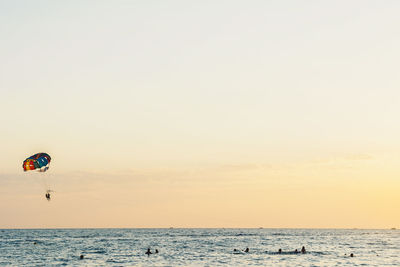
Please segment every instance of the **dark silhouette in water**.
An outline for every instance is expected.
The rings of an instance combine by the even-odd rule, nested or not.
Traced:
[[[46,198],[49,202],[51,199],[51,197],[49,192],[48,191],[45,195]]]
[[[37,245],[37,242],[36,241],[32,244]]]
[[[156,249],[155,252],[155,254],[159,253],[158,249]]]
[[[145,254],[148,254],[146,255],[151,256],[149,255],[153,253],[149,250],[151,249],[149,247]]]
[[[81,260],[84,259],[84,255],[80,255],[80,258]]]
[[[295,249],[294,253],[297,253],[295,254],[299,253],[297,249]]]
[[[304,246],[303,246],[301,250],[301,253],[304,254],[306,253],[306,250]]]
[[[248,247],[243,251],[247,253],[249,252],[249,248]]]
[[[234,254],[242,254],[243,252],[235,248],[233,251]]]
[[[354,257],[354,254],[352,253],[351,252],[350,257]]]
[[[281,254],[282,253],[282,249],[279,249],[278,252],[278,254]]]

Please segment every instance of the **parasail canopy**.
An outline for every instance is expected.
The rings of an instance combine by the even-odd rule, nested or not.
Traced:
[[[44,172],[48,170],[51,159],[51,157],[46,153],[38,153],[34,155],[33,155],[25,160],[24,159],[23,166],[24,171],[32,170],[36,170],[42,172]]]

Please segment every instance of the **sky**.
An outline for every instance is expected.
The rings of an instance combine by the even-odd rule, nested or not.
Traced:
[[[74,1],[44,1],[0,1],[0,215],[0,228],[119,227],[203,227],[400,228],[400,122],[400,65],[400,2],[394,1]],[[47,152],[53,159],[47,173],[23,172],[22,161],[37,152]],[[52,201],[47,202],[43,196],[47,188],[54,190]]]

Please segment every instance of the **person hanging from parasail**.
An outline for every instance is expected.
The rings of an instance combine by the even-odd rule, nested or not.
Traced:
[[[51,195],[50,194],[51,190],[47,190],[45,196],[48,201],[52,200],[51,199]]]

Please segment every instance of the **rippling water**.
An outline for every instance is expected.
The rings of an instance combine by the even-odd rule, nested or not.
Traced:
[[[96,265],[109,266],[249,266],[344,266],[400,266],[400,230],[331,230],[309,229],[64,229],[12,230],[0,230],[0,266],[92,266]],[[303,245],[307,248],[307,254],[286,254],[296,249],[300,250]],[[153,252],[156,248],[160,252],[146,257],[145,252],[149,246]],[[251,249],[249,253],[234,253],[233,248],[242,251],[247,247]],[[284,254],[275,254],[280,247]],[[354,253],[354,258],[349,257],[349,253]],[[78,259],[81,254],[85,256],[82,260]]]

